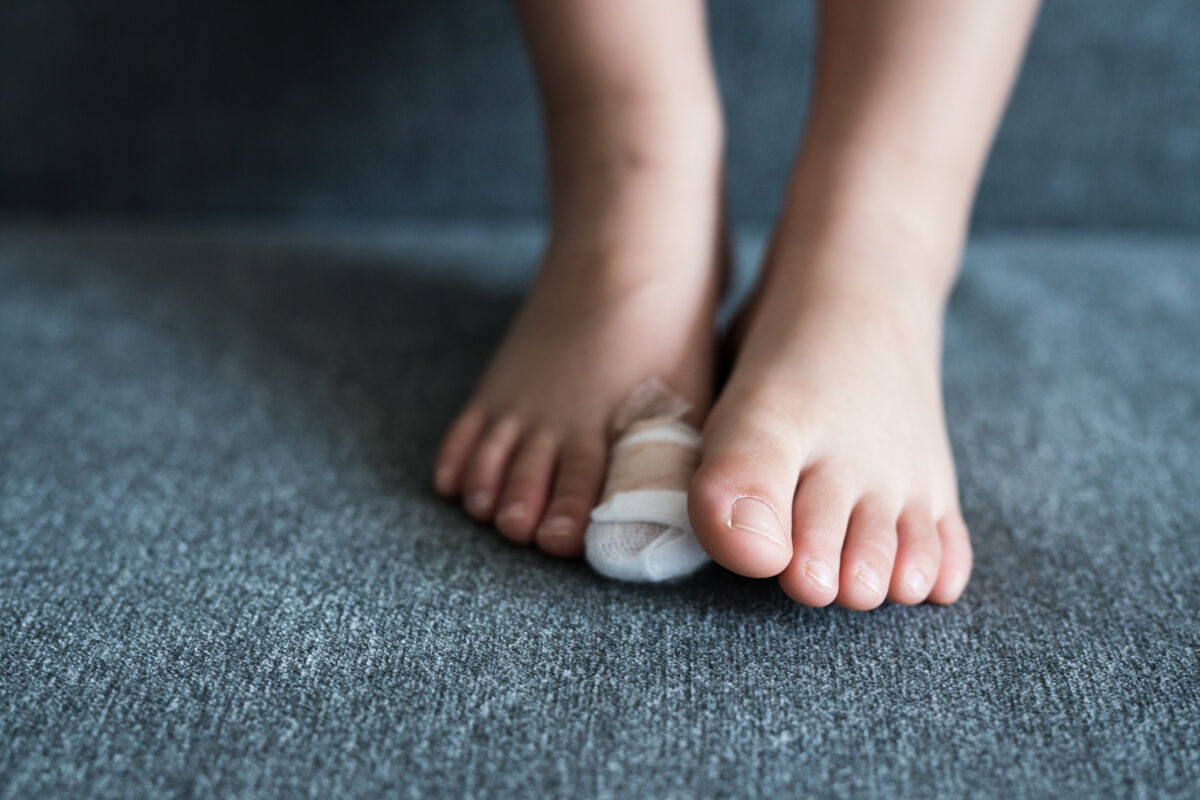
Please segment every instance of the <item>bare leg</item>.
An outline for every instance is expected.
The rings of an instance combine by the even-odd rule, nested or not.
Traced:
[[[588,513],[596,501],[604,474],[607,426],[615,409],[641,380],[656,375],[694,403],[692,422],[701,419],[710,406],[713,376],[713,316],[719,285],[721,119],[700,0],[525,0],[520,13],[542,92],[551,177],[552,233],[539,273],[519,314],[466,407],[444,439],[435,470],[435,487],[445,495],[462,497],[469,512],[481,521],[493,521],[504,536],[562,556],[578,556]]]
[[[1035,0],[839,0],[821,5],[818,74],[813,110],[756,296],[745,315],[735,369],[707,422],[704,460],[690,490],[690,512],[698,537],[715,559],[736,572],[754,576],[778,575],[785,592],[802,603],[868,609],[883,602],[954,602],[970,577],[971,549],[959,507],[953,463],[943,418],[940,378],[941,332],[945,300],[953,282],[976,185],[1036,11]]]

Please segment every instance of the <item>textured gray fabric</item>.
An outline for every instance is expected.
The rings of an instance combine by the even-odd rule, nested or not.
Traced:
[[[509,315],[537,245],[537,233],[483,228],[207,235],[8,227],[0,238],[0,797],[154,796],[432,796],[1195,797],[1200,780],[1200,270],[1196,240],[1032,236],[985,239],[974,246],[948,322],[947,408],[978,565],[965,599],[955,607],[888,607],[870,614],[801,608],[785,600],[774,584],[710,570],[677,587],[625,586],[503,542],[426,489],[431,451]]]
[[[4,0],[0,5],[0,210],[287,215],[391,218],[395,215],[528,217],[542,208],[540,143],[533,87],[509,5],[495,0],[300,0]],[[976,220],[984,229],[1026,225],[1196,231],[1200,224],[1200,7],[1194,0],[1050,0],[1044,12],[981,194]],[[712,0],[710,5],[717,64],[729,114],[729,171],[733,210],[739,219],[773,220],[801,125],[810,71],[812,4],[786,0]]]

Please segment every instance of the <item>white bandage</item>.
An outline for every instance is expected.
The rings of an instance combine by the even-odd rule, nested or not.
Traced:
[[[620,428],[609,461],[609,474],[601,504],[593,510],[585,541],[586,560],[601,574],[615,579],[638,582],[659,582],[688,576],[710,560],[696,539],[688,520],[686,487],[697,463],[701,434],[679,419],[688,409],[688,404],[654,378],[639,386],[617,418]]]

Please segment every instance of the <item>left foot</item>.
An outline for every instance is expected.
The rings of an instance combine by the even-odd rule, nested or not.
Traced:
[[[757,297],[748,313],[732,376],[706,422],[703,459],[689,490],[689,511],[696,534],[712,558],[733,571],[751,577],[777,576],[786,594],[812,607],[833,603],[864,611],[883,603],[954,602],[962,592],[971,570],[971,547],[958,504],[955,474],[943,416],[940,383],[941,326],[948,281],[929,280],[929,274],[952,275],[958,242],[930,248],[901,226],[843,219],[824,230],[784,230],[776,236]]]

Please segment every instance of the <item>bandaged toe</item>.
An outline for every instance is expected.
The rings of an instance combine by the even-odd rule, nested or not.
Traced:
[[[614,421],[617,436],[609,460],[609,471],[601,502],[592,512],[585,540],[586,560],[601,574],[621,581],[656,582],[685,577],[710,560],[693,533],[687,514],[687,486],[699,460],[700,433],[681,419],[690,406],[655,379],[640,385]]]

